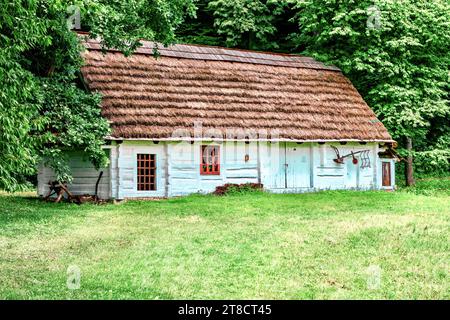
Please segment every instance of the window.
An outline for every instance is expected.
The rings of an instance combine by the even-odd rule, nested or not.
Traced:
[[[156,191],[156,154],[137,154],[137,191]]]
[[[201,158],[200,171],[201,175],[220,175],[220,161],[219,146],[210,146],[203,145],[201,148]]]

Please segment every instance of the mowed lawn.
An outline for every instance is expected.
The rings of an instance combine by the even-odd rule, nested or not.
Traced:
[[[440,191],[420,192],[327,192],[293,195],[279,195],[259,193],[219,197],[198,195],[162,201],[130,201],[116,205],[82,205],[45,203],[29,194],[10,195],[0,193],[0,299],[279,299],[449,299],[450,221],[450,184],[446,183]],[[67,289],[68,267],[81,269],[80,289]]]

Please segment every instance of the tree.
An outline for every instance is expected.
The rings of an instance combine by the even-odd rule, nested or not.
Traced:
[[[109,133],[108,123],[100,115],[100,96],[86,91],[81,84],[79,70],[83,63],[80,54],[83,49],[78,36],[67,27],[67,19],[73,14],[80,14],[82,26],[93,37],[101,37],[104,48],[115,47],[130,55],[143,38],[167,44],[174,42],[176,28],[183,20],[185,14],[193,14],[195,8],[191,0],[130,0],[126,1],[104,0],[85,0],[76,2],[60,0],[9,0],[0,3],[0,84],[2,89],[0,93],[0,189],[15,190],[24,185],[26,176],[34,174],[38,161],[44,161],[54,169],[59,181],[70,181],[71,175],[64,154],[65,150],[79,149],[84,150],[90,161],[97,167],[106,165],[107,159],[101,148],[105,137]]]
[[[215,45],[257,50],[284,50],[283,44],[286,36],[278,37],[285,31],[290,29],[286,26],[289,24],[288,19],[284,19],[284,15],[288,7],[289,1],[283,0],[198,0],[197,19],[188,19],[178,32],[179,38],[183,41],[190,43]]]
[[[226,36],[218,34],[214,22],[214,14],[211,8],[208,7],[209,1],[207,0],[198,0],[196,3],[197,10],[196,11],[196,15],[191,17],[187,17],[185,22],[177,29],[177,38],[179,42],[184,43],[217,46],[226,46]]]
[[[414,154],[420,159],[426,158],[427,167],[448,172],[450,168],[450,125],[449,121],[450,109],[448,98],[449,91],[450,37],[449,29],[450,13],[450,3],[445,0],[422,1],[412,0],[341,1],[331,0],[314,0],[310,1],[297,1],[295,8],[298,12],[294,18],[298,25],[298,31],[292,36],[298,46],[306,48],[305,52],[323,61],[337,65],[352,81],[365,99],[387,127],[395,139],[403,146],[412,145],[415,149]],[[412,168],[408,168],[409,183],[412,183]]]
[[[225,36],[227,46],[237,46],[245,43],[249,49],[253,49],[257,46],[256,41],[270,47],[276,46],[276,42],[270,42],[269,38],[276,30],[273,25],[274,13],[269,9],[270,3],[265,3],[265,1],[245,0],[217,0],[209,2],[208,7],[212,10],[215,19],[214,24],[217,29],[217,33]]]

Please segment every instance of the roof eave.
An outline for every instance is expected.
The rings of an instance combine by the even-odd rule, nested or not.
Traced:
[[[204,141],[221,142],[227,141],[240,142],[284,142],[307,143],[329,143],[352,142],[356,142],[389,143],[395,143],[396,141],[392,139],[286,139],[282,138],[278,139],[263,138],[257,139],[241,139],[219,138],[210,138],[206,137],[200,138],[187,138],[183,137],[177,138],[138,138],[116,137],[112,137],[110,136],[105,138],[106,140],[117,141],[151,141],[174,142],[178,142],[182,141],[191,142],[191,141],[198,142]]]

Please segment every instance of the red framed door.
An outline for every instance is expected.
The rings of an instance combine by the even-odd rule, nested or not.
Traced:
[[[388,187],[392,186],[391,179],[391,163],[389,162],[382,162],[382,186],[384,187]]]

